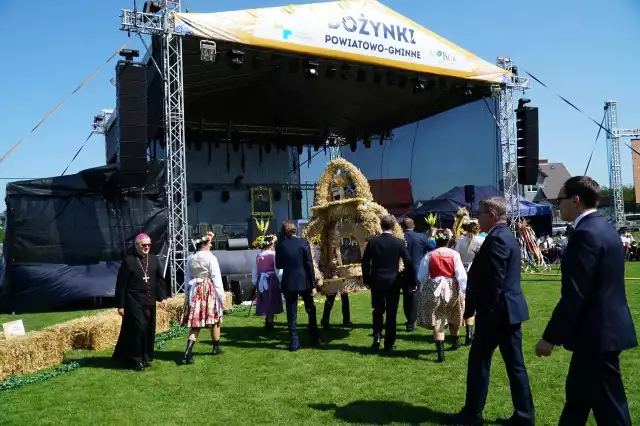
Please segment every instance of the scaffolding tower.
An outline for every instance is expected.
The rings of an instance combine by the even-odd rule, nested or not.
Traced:
[[[623,188],[622,179],[620,148],[620,139],[624,137],[635,138],[640,138],[640,129],[618,129],[617,106],[617,101],[613,100],[605,101],[605,129],[607,129],[607,147],[609,158],[609,182],[611,190],[613,205],[613,212],[611,217],[611,221],[617,230],[624,227],[626,223]]]
[[[519,76],[517,68],[509,57],[497,57],[497,65],[509,72],[500,88],[498,125],[500,132],[500,137],[503,191],[506,202],[507,216],[511,229],[515,234],[518,230],[520,219],[519,203],[518,164],[516,117],[514,103],[514,98],[517,91],[524,92],[530,88],[530,80]]]
[[[182,291],[184,286],[185,263],[188,255],[186,161],[182,48],[182,37],[174,31],[174,13],[181,11],[181,0],[164,0],[160,2],[153,2],[158,9],[156,13],[139,12],[135,10],[121,10],[121,30],[127,32],[161,37],[162,63],[159,70],[163,81],[164,129],[167,203],[170,277],[172,295]]]

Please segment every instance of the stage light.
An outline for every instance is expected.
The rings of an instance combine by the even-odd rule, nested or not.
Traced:
[[[449,81],[443,78],[439,78],[438,81],[439,87],[441,91],[448,91],[450,86],[450,85]]]
[[[376,84],[380,84],[382,80],[382,73],[380,70],[376,70],[374,74],[373,82]]]
[[[359,68],[357,75],[356,81],[359,82],[364,82],[366,79],[366,72],[363,68]]]
[[[531,102],[531,100],[527,98],[520,98],[518,101],[518,108],[519,110],[523,108],[524,106],[525,105]]]
[[[363,140],[363,144],[365,148],[370,148],[371,146],[371,140],[370,136],[366,136]]]
[[[474,86],[470,84],[466,84],[465,89],[465,94],[466,96],[470,96],[474,94],[473,93]]]
[[[303,146],[302,144],[298,144],[297,147],[297,151],[300,156],[303,152]]]
[[[273,55],[271,58],[271,62],[273,67],[277,69],[281,68],[282,62],[281,64],[281,59],[280,55]]]
[[[518,67],[514,65],[514,67],[513,65],[511,71],[517,78],[518,74]]]
[[[197,189],[194,193],[194,200],[196,203],[200,203],[201,202],[203,197],[202,196],[202,192],[198,190]]]
[[[268,155],[271,151],[271,144],[270,142],[266,142],[264,146],[265,151]]]
[[[244,61],[244,53],[242,50],[236,49],[232,49],[231,52],[231,65],[236,68],[238,68],[242,66]]]
[[[334,64],[332,64],[328,67],[327,72],[327,77],[329,78],[333,78],[335,75],[337,71],[337,66]]]
[[[297,201],[301,201],[303,197],[301,196],[303,195],[301,189],[300,191],[299,189],[294,191],[294,199]]]
[[[252,65],[254,69],[260,69],[262,66],[263,62],[263,58],[260,56],[254,56],[253,58]]]
[[[217,44],[213,41],[205,40],[201,40],[200,42],[201,60],[207,62],[215,62],[217,53]]]
[[[309,60],[307,63],[306,69],[305,70],[308,77],[316,77],[319,75],[319,71],[320,65],[317,61],[313,60]]]
[[[279,189],[275,189],[273,193],[273,198],[276,202],[281,200],[281,191]]]
[[[342,65],[341,70],[341,77],[344,79],[348,79],[350,76],[350,65],[345,63],[345,64]]]
[[[313,144],[314,148],[314,151],[317,151],[315,152],[319,151],[320,145],[321,144],[317,142]]]
[[[221,199],[224,203],[228,202],[230,198],[230,194],[228,190],[223,190],[221,194]]]
[[[386,75],[387,83],[390,85],[395,85],[397,81],[397,77],[396,77],[395,73],[389,72],[388,71]]]
[[[232,143],[232,147],[234,152],[238,152],[239,150],[239,142],[237,140],[233,140]]]
[[[125,61],[130,62],[132,62],[134,57],[135,58],[139,57],[139,52],[138,50],[130,49],[122,49],[119,53],[120,56],[125,58]]]
[[[408,79],[409,78],[405,75],[401,75],[399,78],[398,82],[398,86],[399,88],[403,88],[407,85]]]
[[[425,76],[419,76],[416,78],[416,82],[414,86],[413,91],[416,94],[426,90],[427,86],[428,80]]]
[[[162,3],[157,1],[148,1],[144,3],[143,8],[143,13],[155,14],[162,10]]]
[[[109,81],[111,85],[113,85],[115,87],[117,83],[115,77],[112,77]]]
[[[350,138],[347,138],[348,145],[349,145],[352,152],[355,152],[357,149],[357,139],[353,137],[348,137]]]
[[[498,85],[492,85],[491,88],[491,98],[493,99],[497,99],[501,97],[502,91],[501,87]]]

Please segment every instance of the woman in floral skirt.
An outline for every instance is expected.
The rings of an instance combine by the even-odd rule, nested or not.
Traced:
[[[224,353],[220,346],[220,326],[222,319],[225,296],[223,286],[221,273],[217,259],[211,251],[211,244],[214,234],[210,232],[194,242],[196,246],[196,253],[188,259],[185,277],[185,306],[181,323],[183,327],[187,326],[191,328],[184,355],[183,364],[193,364],[193,354],[192,350],[202,328],[210,328],[213,344],[212,351],[213,355]]]

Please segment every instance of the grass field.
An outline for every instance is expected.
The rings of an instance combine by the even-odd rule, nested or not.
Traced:
[[[407,334],[399,325],[397,353],[391,356],[367,354],[371,342],[369,293],[359,293],[352,296],[353,330],[334,329],[324,335],[326,342],[320,349],[303,349],[293,354],[286,350],[288,337],[284,315],[280,315],[277,329],[272,332],[263,331],[261,319],[241,313],[226,316],[223,328],[223,342],[226,353],[218,357],[208,355],[210,341],[208,336],[197,345],[196,365],[178,366],[184,346],[184,338],[171,341],[159,352],[152,368],[142,373],[114,369],[109,352],[95,353],[88,366],[45,382],[1,393],[0,424],[67,425],[250,424],[439,424],[442,412],[458,411],[464,403],[467,348],[447,353],[447,363],[435,364],[434,344],[425,330]],[[532,318],[524,326],[524,351],[536,406],[538,425],[556,425],[564,400],[564,384],[570,353],[556,348],[552,358],[536,358],[533,350],[558,298],[560,281],[554,276],[527,277],[523,283]],[[487,420],[511,415],[512,409],[508,383],[501,357],[497,354],[493,364],[490,392],[485,414]],[[622,366],[633,421],[640,424],[640,349],[623,353]],[[628,281],[628,295],[636,325],[640,325],[640,281]],[[340,305],[336,302],[332,323],[341,323]],[[628,267],[627,276],[640,276],[637,265]],[[403,325],[404,319],[400,312],[398,322]]]

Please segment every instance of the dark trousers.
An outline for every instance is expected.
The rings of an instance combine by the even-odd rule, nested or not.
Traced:
[[[396,337],[396,320],[400,294],[400,286],[396,284],[389,284],[385,285],[376,284],[371,287],[371,296],[373,312],[373,328],[374,338],[381,338],[383,327],[385,331],[385,340],[384,347],[389,348],[395,343]],[[386,324],[385,321],[385,311],[386,313]]]
[[[324,306],[323,317],[321,321],[324,324],[329,324],[331,311],[335,302],[337,294],[327,294],[325,304]],[[351,322],[350,319],[350,312],[349,297],[348,293],[341,293],[342,311],[342,316],[343,324],[347,324]]]
[[[406,320],[407,326],[414,326],[416,322],[417,318],[417,308],[419,296],[418,293],[410,293],[408,285],[405,285],[402,290],[403,294],[403,309]]]
[[[509,379],[512,401],[514,408],[514,419],[523,425],[534,425],[535,415],[533,401],[528,377],[522,352],[522,335],[521,324],[513,324],[497,323],[491,319],[478,315],[476,319],[476,333],[470,350],[468,364],[466,398],[464,412],[472,417],[479,418],[485,406],[489,387],[489,380],[492,356],[496,348],[498,347],[503,358]]]
[[[597,425],[631,425],[630,415],[619,364],[619,352],[610,352],[597,354],[574,352],[572,357],[566,382],[566,402],[559,422],[559,426],[578,426],[586,424],[592,409]]]
[[[318,340],[318,331],[316,313],[316,308],[313,299],[312,290],[303,290],[305,291],[289,292],[283,293],[285,298],[287,318],[290,335],[291,346],[297,348],[299,345],[299,338],[297,328],[297,319],[298,297],[302,297],[309,322],[308,328],[312,342]]]

